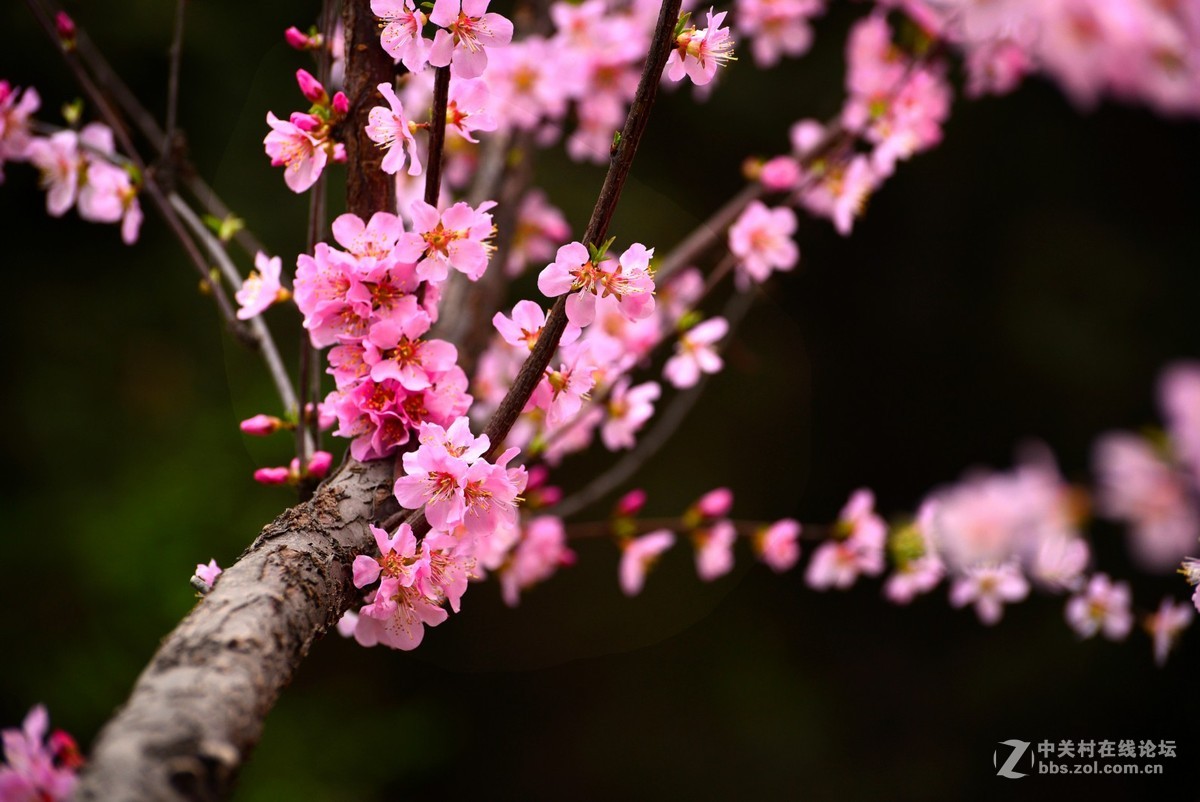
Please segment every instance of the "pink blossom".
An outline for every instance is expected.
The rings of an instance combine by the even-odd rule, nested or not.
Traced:
[[[1200,517],[1189,495],[1183,476],[1160,458],[1148,443],[1133,434],[1113,433],[1101,437],[1095,445],[1093,459],[1097,482],[1097,505],[1101,513],[1108,517],[1127,522],[1131,527],[1129,544],[1135,561],[1148,570],[1165,572],[1174,569],[1183,555],[1193,547],[1200,532]]]
[[[429,41],[422,37],[422,29],[427,17],[411,0],[371,0],[371,11],[385,23],[381,35],[381,46],[396,62],[402,62],[407,70],[412,73],[420,73],[428,59]]]
[[[435,35],[429,54],[429,63],[436,67],[450,66],[452,75],[464,79],[475,78],[482,74],[488,63],[486,47],[508,45],[512,38],[513,28],[511,21],[497,13],[485,13],[490,0],[436,0],[428,20],[442,28]]]
[[[404,261],[417,262],[417,276],[429,282],[442,282],[451,267],[463,273],[472,281],[478,280],[487,269],[492,250],[490,239],[494,232],[492,215],[488,213],[496,204],[489,200],[474,208],[464,202],[456,203],[440,214],[436,208],[422,201],[414,201],[410,208],[413,221],[413,232],[401,236],[397,255]]]
[[[457,361],[457,350],[451,343],[435,339],[423,340],[419,336],[429,329],[429,318],[415,311],[411,314],[386,318],[371,327],[365,348],[364,361],[370,368],[370,378],[377,382],[393,378],[409,391],[423,390],[431,386],[437,377],[451,369]],[[410,295],[411,305],[415,309],[415,300]]]
[[[296,73],[297,82],[301,92],[305,98],[315,105],[327,105],[329,101],[328,95],[323,85],[310,73],[303,69],[299,69]]]
[[[25,161],[28,157],[28,149],[32,140],[29,129],[29,117],[40,108],[40,98],[36,90],[30,86],[23,91],[12,87],[7,80],[0,80],[0,183],[3,183],[3,165],[5,161]]]
[[[424,444],[415,452],[405,453],[402,458],[405,474],[395,481],[394,492],[400,504],[407,509],[425,508],[426,517],[434,528],[445,531],[462,522],[465,506],[462,486],[469,466],[466,461],[450,455],[443,449],[430,448]]]
[[[37,705],[27,714],[21,729],[6,729],[1,733],[5,760],[0,766],[0,799],[16,802],[54,802],[67,799],[74,790],[77,780],[75,772],[83,762],[71,737],[59,731],[52,734],[48,744],[44,743],[49,725],[48,713],[43,705]]]
[[[276,302],[289,300],[291,294],[283,289],[280,281],[282,266],[280,257],[267,257],[263,252],[257,252],[255,260],[256,270],[252,270],[234,296],[240,306],[236,316],[242,320],[251,319]]]
[[[696,546],[696,567],[699,578],[704,581],[711,581],[731,571],[734,565],[733,548],[737,535],[735,527],[728,520],[721,520],[709,528],[698,530],[692,535]]]
[[[646,575],[662,554],[675,543],[675,534],[668,530],[657,530],[624,543],[619,569],[620,587],[627,596],[634,596],[640,593],[644,585]]]
[[[396,174],[403,165],[407,154],[409,163],[408,175],[413,176],[421,174],[422,170],[412,126],[405,114],[403,106],[391,85],[387,83],[380,83],[376,88],[389,104],[389,108],[378,106],[372,108],[369,113],[369,122],[365,129],[367,137],[387,151],[380,166],[385,173]]]
[[[801,524],[793,519],[783,519],[774,523],[757,533],[754,539],[755,550],[761,560],[777,573],[783,573],[792,568],[798,561],[800,554],[799,537],[801,533]]]
[[[862,214],[868,197],[878,184],[878,180],[867,157],[860,154],[851,159],[848,164],[835,164],[816,186],[802,194],[801,198],[806,207],[815,214],[831,219],[839,233],[845,236],[849,235],[855,218]]]
[[[917,595],[929,592],[940,582],[944,575],[944,566],[935,555],[928,554],[899,565],[884,583],[884,595],[891,602],[897,604],[909,604]]]
[[[775,65],[782,55],[796,57],[804,54],[811,46],[813,35],[808,19],[823,10],[824,4],[822,0],[736,0],[736,21],[739,33],[752,38],[752,51],[756,62],[761,68]]]
[[[315,36],[310,36],[302,32],[296,26],[289,26],[285,31],[285,40],[288,45],[294,49],[302,51],[319,49],[321,45],[321,38],[319,34]]]
[[[386,212],[375,212],[367,223],[356,215],[347,213],[339,216],[333,221],[331,228],[335,241],[356,257],[383,260],[390,256],[404,230],[403,221],[396,215]]]
[[[41,173],[41,184],[47,191],[47,212],[54,217],[63,216],[76,201],[82,162],[78,149],[78,135],[73,131],[59,131],[46,138],[36,138],[31,141],[27,150],[28,159]]]
[[[1184,629],[1190,626],[1195,615],[1193,608],[1182,602],[1177,603],[1169,597],[1164,597],[1157,611],[1146,618],[1146,626],[1152,639],[1155,662],[1159,667],[1164,666],[1168,655]]]
[[[969,603],[973,603],[978,616],[984,625],[994,625],[1002,618],[1004,603],[1022,601],[1029,593],[1029,584],[1014,563],[1006,563],[1000,566],[979,566],[969,569],[952,584],[950,591],[950,601],[953,607],[962,607]]]
[[[661,396],[661,389],[657,382],[647,382],[631,387],[628,377],[623,377],[614,386],[606,405],[608,416],[601,429],[601,438],[606,448],[613,451],[631,448],[635,445],[635,435],[654,414],[654,402]]]
[[[218,565],[214,558],[207,564],[197,564],[194,573],[193,583],[197,585],[199,590],[203,593],[210,592],[217,578],[223,571]]]
[[[517,605],[521,592],[549,578],[559,567],[573,564],[576,555],[566,546],[566,536],[561,519],[553,516],[542,516],[531,519],[524,528],[520,541],[507,562],[501,569],[501,586],[505,603],[513,607]]]
[[[477,139],[472,136],[473,131],[495,131],[498,127],[498,123],[491,111],[491,107],[494,102],[488,81],[482,79],[452,80],[449,90],[446,125],[446,130],[460,136],[468,142],[477,143]]]
[[[264,138],[265,149],[273,166],[285,166],[285,182],[292,191],[298,193],[306,191],[314,185],[328,162],[328,154],[315,138],[293,122],[280,120],[271,112],[267,112],[267,121],[272,130]]]
[[[568,319],[578,327],[588,326],[595,319],[597,294],[616,297],[622,314],[632,320],[641,320],[652,314],[654,309],[653,282],[649,270],[649,263],[654,251],[638,243],[631,245],[621,256],[615,268],[609,263],[595,264],[583,243],[573,242],[559,248],[555,260],[540,273],[538,281],[539,290],[548,297],[556,297],[569,292],[566,308]]]
[[[569,421],[581,410],[584,398],[593,387],[596,367],[592,362],[590,349],[584,348],[576,353],[570,363],[561,363],[557,370],[548,368],[527,403],[526,409],[539,408],[546,411],[546,422],[549,427],[556,427]]]
[[[1067,623],[1083,638],[1089,638],[1101,631],[1109,640],[1122,641],[1129,633],[1133,624],[1133,616],[1130,610],[1130,591],[1127,583],[1122,582],[1114,583],[1105,574],[1095,574],[1089,581],[1086,588],[1068,600],[1065,612]]]
[[[789,271],[794,268],[799,258],[799,251],[792,237],[796,229],[797,221],[795,214],[790,208],[784,207],[769,209],[759,201],[752,201],[729,229],[729,249],[738,259],[739,278],[744,287],[751,281],[758,283],[765,281],[773,270]]]
[[[1159,405],[1166,421],[1171,443],[1180,460],[1190,471],[1194,485],[1200,488],[1200,362],[1179,362],[1167,367],[1160,376],[1158,384]]]
[[[729,328],[728,323],[723,317],[713,317],[680,334],[675,353],[664,365],[664,376],[677,388],[688,388],[697,384],[702,374],[712,374],[720,371],[724,364],[713,345],[727,334]]]
[[[812,589],[823,590],[833,587],[845,589],[851,586],[861,574],[872,576],[882,573],[884,566],[884,547],[886,536],[886,525],[874,511],[874,495],[869,489],[859,489],[853,494],[841,512],[835,528],[838,536],[821,544],[815,551],[806,571],[805,580]]]
[[[681,81],[686,74],[698,87],[712,82],[718,68],[736,59],[733,53],[734,42],[728,27],[720,27],[728,12],[713,13],[711,7],[708,13],[708,28],[698,30],[694,25],[678,34],[664,71],[670,81]]]
[[[532,190],[526,194],[522,200],[505,270],[506,274],[512,277],[520,274],[529,263],[546,260],[553,254],[555,249],[570,237],[570,228],[561,211],[548,203],[545,194],[539,190]]]

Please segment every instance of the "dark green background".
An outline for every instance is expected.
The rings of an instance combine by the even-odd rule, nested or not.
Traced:
[[[576,565],[509,611],[492,584],[473,589],[463,610],[410,654],[361,649],[332,636],[316,648],[270,718],[238,799],[543,798],[938,798],[1158,794],[1164,786],[1130,779],[995,779],[992,755],[998,740],[1173,738],[1182,748],[1166,775],[1182,782],[1197,757],[1194,632],[1165,670],[1154,669],[1144,634],[1121,644],[1078,642],[1062,621],[1062,598],[1034,596],[991,630],[945,603],[944,588],[906,610],[884,604],[873,581],[844,594],[808,592],[798,572],[777,578],[740,551],[737,571],[712,585],[698,583],[684,548],[670,554],[638,600],[620,596],[612,547],[588,542]],[[719,483],[736,489],[738,517],[829,521],[854,487],[871,485],[888,515],[911,509],[928,490],[977,465],[1008,466],[1017,443],[1032,436],[1051,444],[1069,478],[1083,480],[1096,434],[1153,422],[1155,373],[1171,359],[1200,355],[1197,123],[1165,121],[1139,109],[1109,106],[1081,114],[1051,86],[1035,80],[1011,98],[956,103],[944,146],[901,167],[847,240],[823,221],[801,220],[802,268],[774,282],[729,351],[728,366],[674,442],[639,475],[654,514],[671,514]],[[8,654],[0,663],[0,721],[13,725],[39,700],[86,745],[123,697],[158,641],[195,602],[186,580],[197,561],[229,562],[291,498],[248,479],[254,467],[286,461],[286,442],[243,439],[236,421],[273,407],[256,362],[223,336],[210,303],[152,211],[136,248],[122,247],[115,228],[46,217],[31,168],[10,164],[0,198],[8,308],[2,318],[8,369],[0,414],[5,422],[1,597]],[[857,4],[821,22],[816,50],[805,61],[758,73],[745,52],[706,105],[674,92],[658,108],[612,232],[665,250],[737,188],[743,157],[784,151],[789,121],[831,115],[840,103],[841,43]],[[311,21],[315,4],[242,4],[215,0],[190,4],[181,115],[197,166],[286,264],[302,245],[306,201],[290,194],[261,151],[267,109],[281,115],[301,105],[290,74],[305,61],[281,44],[284,27]],[[161,111],[171,2],[75,3],[71,10],[149,102]],[[41,90],[45,116],[78,92],[20,3],[0,8],[0,77]],[[556,151],[541,162],[550,195],[581,228],[601,178],[599,168],[569,164]],[[1141,576],[1128,566],[1115,527],[1096,526],[1101,569],[1132,578],[1143,608],[1185,590],[1180,580]],[[570,487],[606,462],[601,455],[562,472]],[[295,326],[295,313],[280,308],[267,316],[277,331]]]

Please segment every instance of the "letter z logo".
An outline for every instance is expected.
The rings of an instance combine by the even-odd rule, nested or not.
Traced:
[[[1019,740],[1005,740],[999,744],[1010,747],[1011,751],[1006,761],[997,769],[997,775],[1002,777],[1016,779],[1027,775],[1014,770],[1031,743]],[[998,749],[993,754],[993,764],[995,768],[998,759]]]

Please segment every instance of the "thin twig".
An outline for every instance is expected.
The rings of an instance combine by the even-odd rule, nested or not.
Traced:
[[[169,54],[169,63],[167,105],[165,121],[165,132],[162,140],[161,151],[164,155],[164,162],[169,165],[173,162],[172,155],[176,149],[174,141],[176,132],[180,73],[183,45],[185,12],[187,0],[177,0],[175,26]]]
[[[624,534],[635,536],[663,529],[679,532],[686,532],[695,528],[710,528],[712,522],[706,522],[698,526],[692,526],[681,517],[656,517],[640,519],[625,519],[622,524]],[[564,525],[567,539],[572,540],[614,537],[613,521],[589,521],[587,522],[572,522]],[[735,528],[739,536],[751,538],[776,522],[750,520],[724,519]],[[832,533],[833,527],[821,524],[801,524],[801,539],[809,541],[819,541],[827,539]]]
[[[285,410],[298,409],[298,401],[278,350],[261,316],[254,316],[248,323],[254,346],[261,353]],[[240,286],[242,278],[221,243],[179,195],[173,193],[170,197],[170,203],[199,240],[203,243],[225,279],[235,286]]]

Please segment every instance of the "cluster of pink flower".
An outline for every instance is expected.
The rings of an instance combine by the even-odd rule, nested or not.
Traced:
[[[271,129],[264,139],[264,146],[273,166],[284,166],[285,183],[293,192],[300,193],[312,188],[329,161],[344,162],[346,158],[344,145],[332,138],[333,129],[349,111],[349,101],[343,92],[337,90],[331,98],[323,85],[307,71],[301,69],[295,74],[302,94],[312,104],[308,112],[292,112],[288,120],[280,120],[271,111],[267,113],[267,122]]]
[[[735,15],[738,32],[751,40],[752,53],[758,66],[766,68],[775,65],[782,56],[799,57],[808,51],[812,43],[813,33],[809,22],[811,18],[823,12],[825,5],[824,0],[735,0]]]
[[[1131,556],[1144,570],[1156,572],[1175,571],[1187,552],[1195,550],[1200,529],[1200,363],[1179,363],[1166,369],[1159,380],[1159,402],[1166,424],[1165,432],[1153,438],[1120,432],[1107,434],[1097,441],[1094,452],[1094,469],[1097,479],[1097,506],[1103,515],[1129,526]],[[1181,571],[1198,589],[1192,598],[1200,611],[1200,575],[1189,561]]]
[[[2,732],[4,763],[0,764],[0,799],[17,801],[42,802],[54,802],[67,799],[75,788],[78,769],[83,765],[83,758],[73,738],[63,730],[54,730],[46,740],[49,721],[46,709],[39,704],[28,713],[21,729],[7,729]]]
[[[701,581],[712,581],[730,572],[734,566],[734,547],[740,533],[738,528],[728,517],[733,505],[733,493],[727,488],[718,488],[704,495],[685,512],[680,521],[679,529],[688,534],[693,544],[696,570]],[[633,490],[617,502],[612,521],[612,529],[622,553],[618,571],[620,587],[626,595],[633,596],[641,592],[648,572],[663,554],[676,543],[676,534],[673,528],[660,528],[636,537],[629,533],[636,530],[635,518],[645,505],[646,495],[642,490]],[[746,533],[758,558],[776,572],[782,573],[795,565],[800,555],[799,538],[802,526],[793,519],[784,519],[771,524],[755,525]]]
[[[1042,71],[1053,77],[1079,105],[1092,105],[1105,93],[1124,100],[1144,102],[1165,113],[1200,114],[1200,17],[1193,4],[1134,0],[998,0],[984,4],[970,0],[890,0],[889,5],[900,5],[932,34],[965,50],[971,94],[1010,92],[1027,72]]]
[[[40,107],[40,97],[34,88],[27,88],[23,91],[11,86],[8,81],[0,80],[0,182],[5,162],[29,162],[41,172],[41,184],[47,191],[47,213],[58,218],[75,206],[81,218],[93,222],[120,223],[122,240],[129,245],[137,240],[143,216],[138,197],[140,172],[116,153],[112,129],[100,123],[91,123],[78,130],[64,129],[44,137],[32,134],[30,118]]]
[[[940,60],[908,53],[894,42],[893,31],[884,14],[878,11],[855,23],[847,43],[847,98],[838,122],[840,130],[853,136],[862,148],[844,145],[802,167],[799,162],[825,141],[829,131],[815,120],[801,120],[791,130],[792,153],[772,158],[756,169],[756,175],[769,191],[795,193],[790,202],[801,204],[813,214],[832,220],[840,233],[848,235],[870,196],[894,171],[897,163],[940,143],[941,128],[949,112],[951,90],[945,76],[946,65]],[[747,277],[757,280],[772,268],[788,270],[796,259],[777,248],[772,260],[742,261]],[[754,212],[757,230],[790,233],[787,218],[767,221],[764,209]]]
[[[492,227],[489,202],[475,208],[459,202],[440,214],[419,200],[412,205],[413,230],[406,232],[403,219],[385,212],[376,213],[367,224],[354,215],[342,215],[333,224],[333,235],[344,251],[320,242],[313,255],[303,254],[298,260],[294,295],[314,347],[333,346],[328,359],[338,388],[325,400],[324,411],[339,422],[338,435],[352,438],[351,453],[360,461],[387,456],[410,439],[410,433],[425,421],[447,427],[466,412],[471,403],[465,373],[456,365],[457,349],[442,340],[423,338],[436,318],[440,287],[451,267],[476,280],[487,267]]]
[[[557,353],[507,440],[556,466],[565,455],[588,448],[597,429],[606,448],[615,451],[634,447],[637,433],[651,416],[662,389],[655,380],[633,385],[629,373],[646,362],[656,346],[677,333],[675,352],[665,363],[662,373],[676,388],[693,386],[704,373],[716,373],[724,366],[714,346],[728,331],[728,323],[719,316],[702,321],[692,309],[704,287],[698,270],[680,272],[655,298],[650,266],[653,250],[635,242],[616,259],[606,256],[603,248],[590,250],[577,241],[561,247],[554,262],[542,269],[538,287],[549,297],[567,293],[568,324]],[[500,312],[492,319],[498,335],[480,359],[473,386],[478,401],[472,414],[486,415],[494,409],[541,335],[546,321],[546,311],[534,301],[519,301],[508,316]]]

